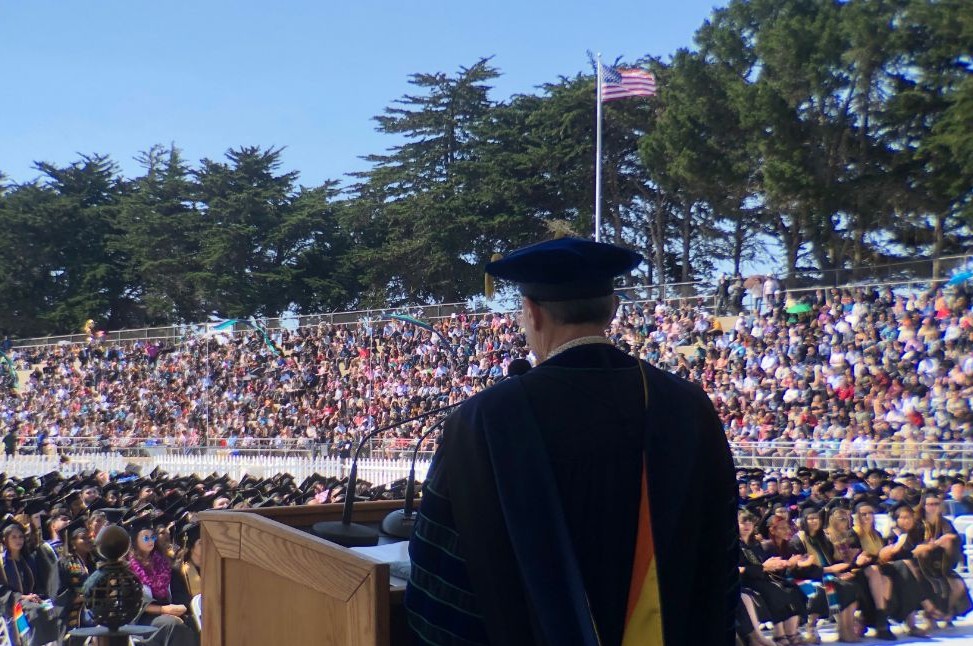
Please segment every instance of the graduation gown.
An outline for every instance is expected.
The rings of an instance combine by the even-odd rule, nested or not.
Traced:
[[[0,584],[0,602],[6,619],[12,617],[13,609],[16,603],[21,603],[32,630],[24,645],[44,644],[58,639],[58,628],[53,613],[39,604],[22,600],[22,595],[34,593],[44,596],[44,591],[38,587],[34,566],[29,557],[25,557],[15,560],[4,554],[2,558],[3,580]]]
[[[93,561],[83,559],[76,554],[69,554],[62,557],[57,563],[57,570],[60,583],[54,601],[60,618],[62,638],[67,631],[84,626],[83,613],[84,608],[83,587],[89,575],[95,568]]]
[[[585,626],[584,611],[563,613],[553,630],[546,619],[572,581],[567,570],[577,570],[602,644],[621,643],[634,550],[641,469],[645,457],[665,645],[734,644],[736,607],[739,603],[736,486],[732,461],[721,425],[707,396],[697,386],[646,365],[649,401],[646,413],[641,373],[635,360],[609,345],[593,344],[567,350],[522,376],[508,379],[467,401],[445,424],[444,439],[428,475],[410,551],[414,567],[405,604],[420,643],[552,644],[552,630],[562,635]],[[531,483],[533,469],[497,469],[524,451],[515,434],[529,428],[537,430],[553,481],[553,496],[545,500],[528,483],[514,496],[520,482]],[[561,514],[570,554],[562,561],[552,560],[562,546],[549,542],[552,513]],[[516,527],[507,524],[511,506],[521,510]],[[568,599],[559,607],[573,607]]]
[[[58,571],[58,555],[53,547],[47,542],[42,542],[33,553],[34,563],[37,575],[38,593],[42,596],[53,599],[56,596],[59,584]]]
[[[200,572],[192,562],[186,561],[181,561],[172,568],[170,587],[172,603],[185,605],[188,611],[183,617],[184,622],[192,628],[194,632],[198,632],[198,618],[193,618],[192,599],[202,592]]]

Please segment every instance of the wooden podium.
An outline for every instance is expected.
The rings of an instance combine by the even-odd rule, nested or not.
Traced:
[[[306,530],[317,521],[341,520],[342,504],[333,504],[230,511],[212,511],[200,513],[204,554],[202,580],[202,646],[264,646],[268,644],[355,646],[396,646],[409,643],[402,608],[403,586],[390,587],[389,566],[366,558],[350,550],[312,535]],[[380,523],[387,513],[403,507],[403,501],[362,502],[355,505],[354,521],[367,524]]]

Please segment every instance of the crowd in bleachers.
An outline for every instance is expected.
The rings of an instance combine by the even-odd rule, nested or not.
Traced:
[[[435,333],[398,319],[318,326],[272,333],[270,344],[257,332],[191,334],[178,342],[106,343],[94,335],[89,343],[10,350],[15,366],[32,372],[21,382],[18,397],[7,391],[0,412],[0,429],[16,428],[20,443],[41,448],[86,439],[122,447],[147,440],[192,447],[205,439],[243,448],[258,441],[296,441],[335,453],[347,452],[357,432],[370,430],[467,397],[501,378],[511,360],[529,354],[514,313],[456,314],[432,323]],[[895,293],[890,290],[852,289],[821,291],[796,299],[775,291],[725,329],[702,301],[624,303],[609,332],[614,342],[652,363],[700,383],[713,398],[730,441],[761,456],[780,457],[781,466],[796,466],[827,457],[834,468],[884,466],[905,461],[913,470],[940,458],[950,468],[960,465],[958,452],[972,434],[970,403],[973,384],[973,317],[965,290],[949,288],[923,293]],[[405,425],[386,445],[392,451],[422,431],[422,422]],[[811,307],[809,313],[788,313],[797,302]]]
[[[835,468],[888,466],[905,462],[909,469],[918,469],[940,459],[939,468],[957,468],[961,446],[971,435],[970,398],[973,394],[973,318],[965,292],[896,294],[889,290],[834,290],[829,293],[819,292],[803,299],[811,312],[788,315],[796,303],[777,299],[756,316],[740,316],[731,330],[716,330],[704,314],[683,310],[670,313],[663,304],[650,313],[634,311],[616,322],[613,331],[617,339],[653,362],[701,384],[713,399],[731,441],[761,456],[781,456],[781,466],[800,466],[828,457]],[[675,350],[678,345],[699,342],[688,356]]]

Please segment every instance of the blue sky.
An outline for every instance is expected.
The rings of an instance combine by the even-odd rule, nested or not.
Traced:
[[[371,117],[409,90],[408,74],[416,72],[454,71],[488,55],[504,75],[495,82],[494,100],[534,91],[534,86],[587,69],[586,49],[601,51],[608,61],[621,54],[630,60],[646,54],[665,56],[692,43],[693,34],[717,3],[712,0],[565,2],[464,1],[355,2],[180,0],[157,2],[98,0],[93,2],[30,0],[0,2],[0,170],[14,181],[26,181],[38,175],[30,166],[35,159],[65,165],[84,153],[108,153],[130,178],[140,172],[132,157],[154,144],[174,142],[194,166],[202,157],[221,158],[226,149],[243,145],[285,146],[283,170],[299,170],[302,184],[314,185],[367,166],[358,157],[383,151],[395,141],[374,131]]]

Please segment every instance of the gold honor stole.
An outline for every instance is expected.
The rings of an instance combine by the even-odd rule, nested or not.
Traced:
[[[181,568],[182,573],[187,585],[187,589],[191,598],[202,592],[201,587],[201,578],[195,566],[188,562],[183,562]]]
[[[637,535],[622,646],[664,646],[663,638],[661,606],[650,514],[645,457],[643,463]]]

